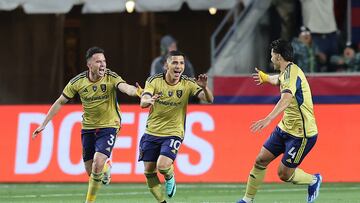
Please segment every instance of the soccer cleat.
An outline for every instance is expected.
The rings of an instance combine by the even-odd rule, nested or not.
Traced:
[[[253,200],[249,201],[251,202],[246,202],[246,201],[242,199],[236,202],[239,203],[253,203]]]
[[[111,179],[111,170],[112,164],[111,166],[111,161],[109,158],[105,163],[103,171],[104,175],[103,174],[102,182],[104,185],[108,185],[110,183]]]
[[[165,180],[165,184],[166,192],[169,198],[171,198],[175,195],[176,191],[176,185],[174,175],[173,176],[171,179],[167,180]]]
[[[315,174],[315,175],[317,179],[316,183],[312,185],[309,185],[308,188],[308,203],[313,203],[315,200],[319,195],[320,186],[322,182],[322,176],[319,174]]]

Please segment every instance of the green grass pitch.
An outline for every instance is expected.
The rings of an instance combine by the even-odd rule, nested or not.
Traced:
[[[9,203],[31,203],[35,202],[48,203],[79,203],[84,202],[85,195],[87,188],[87,184],[67,184],[57,183],[53,184],[41,183],[36,184],[0,184],[0,202]],[[243,195],[245,188],[245,184],[178,184],[176,196],[168,201],[170,203],[234,203]],[[145,184],[124,184],[112,184],[102,187],[97,197],[97,203],[157,203],[148,191]],[[256,203],[304,203],[306,198],[307,186],[299,186],[283,183],[285,184],[264,184],[258,192],[256,199]],[[320,191],[320,195],[316,203],[360,203],[360,183],[323,183]]]

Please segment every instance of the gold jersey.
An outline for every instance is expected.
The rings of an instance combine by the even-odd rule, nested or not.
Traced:
[[[118,75],[114,72],[107,70],[104,76],[99,81],[93,82],[89,80],[88,71],[83,72],[72,79],[69,82],[64,89],[62,95],[69,99],[73,98],[77,94],[79,94],[82,104],[84,114],[83,112],[82,128],[84,129],[107,128],[111,127],[116,128],[120,128],[121,117],[120,110],[117,101],[116,95],[117,87],[119,83],[125,83],[125,81]]]
[[[299,137],[311,137],[318,134],[313,108],[313,104],[311,92],[310,87],[306,78],[303,72],[296,64],[290,63],[286,68],[284,72],[279,75],[280,89],[281,93],[287,92],[292,94],[293,96],[292,100],[289,106],[285,109],[284,114],[282,119],[278,125],[282,130],[294,136]]]
[[[158,94],[162,96],[151,107],[148,118],[145,133],[150,134],[156,136],[177,136],[183,139],[184,137],[185,126],[187,105],[188,105],[188,101],[191,96],[197,96],[203,89],[192,79],[184,75],[181,76],[180,80],[177,84],[173,85],[168,84],[165,79],[165,73],[160,73],[155,75],[148,78],[146,82],[143,94],[147,94],[151,95]]]

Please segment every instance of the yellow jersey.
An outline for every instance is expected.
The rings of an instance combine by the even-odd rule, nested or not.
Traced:
[[[111,127],[116,128],[120,127],[121,120],[121,116],[119,107],[117,101],[116,95],[117,87],[119,83],[126,83],[120,76],[108,69],[103,77],[99,81],[93,82],[89,80],[89,72],[85,71],[81,73],[69,81],[63,91],[62,95],[68,99],[73,98],[77,94],[79,94],[82,104],[84,114],[83,112],[82,128],[84,129],[107,128]]]
[[[292,100],[289,106],[284,110],[284,114],[282,119],[278,125],[282,130],[294,136],[299,137],[311,137],[318,134],[313,108],[313,104],[311,92],[310,87],[304,73],[296,64],[290,63],[286,68],[284,72],[280,73],[279,77],[280,85],[280,89],[281,93],[287,92],[292,94],[293,96]]]
[[[186,116],[186,112],[189,98],[192,96],[197,96],[203,89],[196,83],[194,79],[189,78],[183,74],[178,83],[174,85],[168,84],[165,79],[165,73],[160,73],[152,76],[147,79],[144,90],[143,94],[147,94],[151,96],[155,94],[161,95],[159,99],[152,105],[150,110],[149,115],[147,122],[145,133],[150,134],[156,136],[177,136],[183,139],[184,137]]]

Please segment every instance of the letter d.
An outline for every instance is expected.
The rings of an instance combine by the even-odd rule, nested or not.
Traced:
[[[29,147],[29,142],[31,135],[30,128],[31,124],[37,124],[41,125],[42,121],[45,119],[46,115],[41,113],[20,113],[19,116],[18,127],[18,131],[16,147],[15,170],[15,174],[34,174],[42,172],[46,169],[50,161],[52,153],[53,147],[53,134],[54,132],[52,122],[49,122],[46,128],[42,131],[42,135],[36,139],[41,139],[41,146],[38,159],[35,163],[28,163]]]

